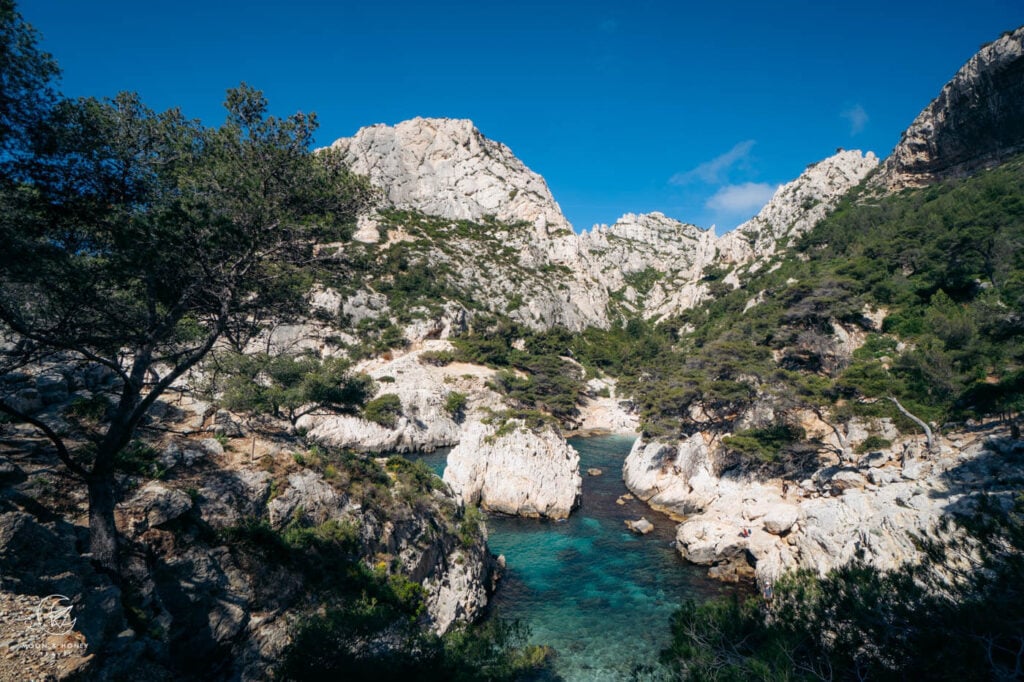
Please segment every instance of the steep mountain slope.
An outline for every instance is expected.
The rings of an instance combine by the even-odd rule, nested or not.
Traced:
[[[733,273],[740,287],[684,314],[690,331],[631,385],[642,409],[644,434],[624,466],[625,481],[644,500],[690,516],[676,536],[681,553],[726,578],[754,569],[765,586],[786,569],[803,566],[826,572],[856,558],[885,569],[919,558],[914,537],[935,536],[945,520],[972,514],[994,498],[1006,510],[1020,487],[1019,414],[1024,404],[1024,353],[1021,316],[1024,274],[1024,131],[1020,109],[1024,77],[1020,59],[1023,31],[1019,30],[982,49],[917,119],[896,151],[864,189],[846,193],[823,221],[798,229],[767,270],[758,263]],[[756,234],[756,219],[735,233]],[[1007,483],[992,491],[993,479]]]
[[[876,179],[877,185],[895,190],[907,187],[921,186],[940,179],[961,176],[979,168],[993,165],[1024,148],[1024,26],[986,45],[961,68],[935,99],[919,115],[905,132]]]
[[[864,154],[856,150],[838,151],[835,155],[811,165],[795,180],[780,187],[769,202],[754,218],[723,236],[722,242],[729,245],[722,252],[741,254],[737,259],[763,258],[772,254],[785,244],[809,231],[836,207],[839,201],[878,165],[878,158],[870,151]]]
[[[738,230],[723,236],[656,214],[622,216],[612,227],[601,225],[580,234],[574,233],[541,177],[527,168],[507,147],[484,137],[468,120],[418,118],[391,126],[378,125],[361,129],[355,136],[332,143],[356,172],[366,173],[384,197],[375,214],[364,218],[355,238],[364,244],[359,260],[373,259],[389,271],[388,263],[410,256],[437,279],[433,299],[445,299],[453,305],[499,313],[536,330],[561,326],[577,332],[589,326],[604,328],[631,315],[662,319],[688,309],[708,294],[703,272],[710,267],[727,267],[767,256],[784,240],[808,230],[877,164],[872,153],[842,152],[808,168],[799,178],[781,188],[759,215]],[[380,288],[371,271],[357,300],[371,299]]]
[[[507,146],[484,137],[469,120],[414,118],[391,127],[380,124],[360,129],[353,138],[341,138],[330,146],[342,152],[344,159],[353,172],[369,176],[375,185],[383,188],[389,205],[449,219],[479,221],[489,215],[505,223],[528,222],[541,237],[572,231],[543,179],[524,165]]]

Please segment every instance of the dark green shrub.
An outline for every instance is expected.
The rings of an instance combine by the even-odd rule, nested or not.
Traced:
[[[157,451],[150,445],[140,440],[133,440],[115,455],[114,464],[117,470],[127,474],[159,479],[164,477],[167,473],[167,469],[159,463]]]
[[[444,407],[445,411],[457,422],[461,422],[465,415],[465,410],[468,402],[468,398],[466,394],[452,390],[446,397]]]
[[[422,363],[437,366],[446,366],[456,360],[456,354],[451,351],[424,351],[419,355],[418,360]]]
[[[364,418],[368,420],[390,429],[395,427],[399,418],[402,413],[402,404],[399,396],[395,394],[383,394],[366,403],[363,413]]]
[[[767,462],[775,461],[779,458],[785,447],[803,439],[806,435],[801,427],[785,424],[777,424],[764,428],[748,429],[723,438],[722,443],[731,451],[747,458],[752,458]]]
[[[856,452],[860,454],[884,449],[892,445],[891,441],[876,435],[871,435],[856,447]]]

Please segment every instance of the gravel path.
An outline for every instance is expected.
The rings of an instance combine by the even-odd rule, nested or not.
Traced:
[[[74,629],[68,629],[73,614],[59,621],[56,626],[45,627],[40,618],[40,605],[43,601],[37,596],[0,592],[0,682],[47,682],[64,679],[85,664],[91,658],[85,655],[86,643],[84,636]],[[43,603],[43,613],[59,605],[56,598]]]

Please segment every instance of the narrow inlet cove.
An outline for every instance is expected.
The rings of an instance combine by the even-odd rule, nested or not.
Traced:
[[[556,522],[491,515],[487,519],[491,552],[505,556],[507,568],[492,602],[495,615],[529,625],[532,643],[551,645],[557,651],[556,672],[568,682],[628,680],[636,666],[652,664],[669,640],[669,618],[679,604],[687,599],[704,600],[731,589],[706,577],[705,569],[684,563],[673,546],[676,523],[634,499],[620,505],[615,501],[628,491],[621,479],[622,464],[633,442],[633,437],[609,436],[571,439],[570,444],[580,453],[583,478],[582,504],[566,522]],[[636,536],[627,529],[625,521],[643,516],[652,521],[656,529],[646,536]],[[423,457],[440,474],[445,466],[446,451]],[[601,468],[602,476],[588,476],[586,469]]]

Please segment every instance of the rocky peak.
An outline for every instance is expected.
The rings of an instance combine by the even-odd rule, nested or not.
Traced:
[[[340,150],[353,171],[368,176],[373,184],[384,191],[387,201],[398,208],[411,209],[446,218],[476,220],[491,215],[504,222],[527,221],[543,236],[571,232],[571,226],[565,218],[542,177],[528,168],[505,145],[487,138],[467,119],[415,118],[392,126],[380,124],[360,129],[354,137],[336,140],[330,147]]]
[[[798,236],[809,231],[833,209],[847,192],[861,182],[879,163],[873,151],[864,154],[859,150],[840,150],[836,154],[810,166],[796,179],[779,187],[771,199],[755,217],[723,236],[720,250],[734,261],[765,256],[774,252],[782,239]]]
[[[937,96],[916,118],[884,164],[877,185],[894,190],[923,185],[946,178],[960,176],[995,163],[1024,149],[1024,27],[1020,27],[987,44],[958,71]]]
[[[716,237],[712,231],[678,221],[658,212],[646,214],[625,214],[612,225],[599,225],[577,236],[577,246],[580,257],[579,266],[611,292],[627,287],[625,294],[628,303],[642,305],[637,296],[649,292],[636,290],[641,283],[634,277],[647,273],[646,279],[653,277],[664,280],[674,287],[699,278],[704,267],[716,258]],[[648,285],[660,289],[653,281]]]
[[[713,234],[708,230],[670,218],[659,212],[645,214],[626,213],[611,226],[597,224],[590,231],[581,233],[579,238],[585,247],[592,250],[613,248],[615,243],[645,245],[658,252],[671,257],[678,252],[680,244],[690,244],[707,240]]]
[[[605,274],[610,266],[617,266],[622,274],[641,272],[650,267],[662,272],[684,269],[700,258],[697,254],[710,249],[713,257],[715,237],[713,232],[670,218],[659,212],[645,214],[625,214],[611,226],[599,225],[579,235],[580,250],[588,254],[592,263],[599,265],[597,269],[592,268],[592,273],[598,276]]]
[[[496,243],[482,227],[479,234],[455,234],[420,248],[430,267],[459,262],[454,289],[474,292],[490,310],[507,310],[513,318],[535,329],[558,324],[574,329],[605,327],[620,314],[640,314],[649,318],[661,318],[694,306],[708,294],[702,275],[711,266],[736,266],[774,253],[781,239],[808,231],[878,163],[872,153],[842,152],[808,168],[799,178],[781,188],[759,215],[734,232],[718,238],[713,231],[686,224],[660,213],[626,214],[614,223],[576,234],[561,212],[543,179],[524,165],[505,145],[488,139],[468,120],[416,118],[393,126],[374,125],[333,143],[354,172],[366,175],[383,191],[387,205],[449,220],[467,220],[484,223],[490,215],[506,225]],[[375,226],[363,241],[374,243],[381,237]],[[520,220],[530,227],[515,226]]]

